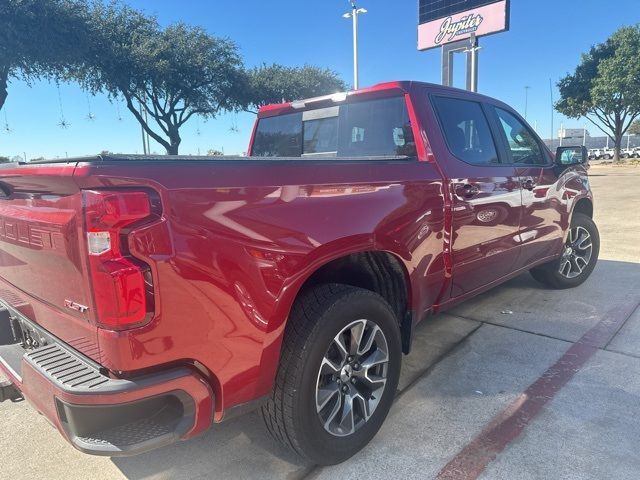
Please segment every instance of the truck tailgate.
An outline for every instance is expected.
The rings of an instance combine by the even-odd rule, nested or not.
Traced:
[[[0,279],[2,284],[0,299],[69,344],[97,360],[99,355],[96,336],[96,327],[90,320],[92,300],[87,266],[86,243],[83,233],[82,194],[73,179],[75,164],[8,167],[0,170]]]

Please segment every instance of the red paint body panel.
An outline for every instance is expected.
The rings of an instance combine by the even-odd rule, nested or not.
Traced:
[[[240,404],[268,393],[275,373],[284,323],[296,295],[305,280],[323,264],[350,253],[373,250],[389,250],[404,263],[417,288],[412,289],[413,310],[423,312],[433,304],[444,278],[443,253],[444,208],[442,179],[431,163],[412,161],[378,163],[375,169],[364,170],[361,162],[327,163],[323,161],[277,162],[244,160],[209,163],[198,161],[180,166],[170,162],[154,163],[152,182],[148,166],[141,164],[87,166],[76,180],[81,188],[90,189],[112,184],[126,167],[128,178],[117,181],[120,185],[150,186],[159,192],[163,203],[163,221],[130,233],[131,253],[147,262],[154,271],[157,300],[155,319],[146,327],[120,332],[100,331],[101,364],[114,371],[151,368],[164,363],[194,360],[205,366],[223,387],[216,395],[224,406]],[[312,164],[317,166],[312,184],[307,182]]]
[[[404,94],[416,142],[417,158],[403,160],[243,159],[211,160],[180,158],[80,161],[68,166],[20,167],[0,170],[0,185],[13,193],[0,201],[0,218],[20,207],[20,218],[28,225],[39,225],[41,215],[61,214],[63,204],[70,216],[56,220],[56,228],[74,221],[74,227],[64,230],[65,257],[44,256],[26,243],[19,249],[0,235],[0,274],[3,284],[0,295],[31,319],[117,375],[131,375],[181,364],[195,365],[204,376],[215,394],[215,420],[221,420],[227,409],[263,397],[271,390],[278,364],[283,333],[291,307],[305,281],[324,264],[354,252],[385,251],[395,256],[404,268],[414,324],[430,312],[444,308],[507,279],[526,268],[559,255],[574,204],[580,198],[591,199],[585,170],[580,165],[560,172],[553,167],[522,170],[512,166],[476,167],[460,162],[448,150],[429,102],[429,94],[451,95],[489,102],[511,111],[509,107],[487,97],[420,83],[394,82],[349,94],[346,102]],[[63,299],[92,306],[92,301],[78,192],[105,188],[147,191],[157,195],[161,211],[156,219],[133,228],[127,235],[129,254],[149,266],[153,281],[154,308],[152,318],[143,326],[117,332],[96,327],[91,308],[83,314],[64,308]],[[471,201],[456,194],[456,184],[471,182],[479,187],[481,193]],[[258,118],[293,112],[291,104],[263,107]],[[538,179],[536,191],[522,193],[521,178],[529,175]],[[11,262],[12,255],[34,272],[22,278]],[[45,271],[51,279],[50,290],[43,290],[36,282]],[[304,108],[332,105],[330,98],[311,100]],[[494,222],[481,222],[488,210],[497,214]],[[88,342],[86,348],[76,345],[79,338]],[[17,189],[26,193],[22,199],[15,196]]]

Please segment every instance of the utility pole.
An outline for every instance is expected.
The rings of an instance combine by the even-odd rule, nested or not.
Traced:
[[[367,13],[366,9],[357,7],[355,0],[348,0],[351,5],[352,11],[344,14],[343,18],[352,18],[353,40],[353,58],[354,80],[354,84],[353,86],[354,90],[359,89],[358,66],[358,15],[362,14]]]
[[[525,91],[525,100],[524,117],[526,121],[527,119],[528,101],[528,90],[532,87],[528,86],[526,86],[524,87]]]

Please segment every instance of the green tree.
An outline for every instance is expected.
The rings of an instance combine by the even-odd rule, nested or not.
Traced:
[[[18,79],[30,82],[38,78],[59,76],[69,65],[84,61],[86,54],[88,29],[85,21],[87,9],[86,3],[78,0],[0,0],[0,110],[8,97],[8,86],[11,79]]]
[[[155,18],[115,2],[108,5],[96,4],[91,11],[92,36],[90,60],[79,69],[72,72],[71,76],[93,93],[105,92],[112,97],[124,97],[127,107],[149,135],[166,149],[167,154],[178,154],[181,141],[180,129],[192,116],[215,117],[220,111],[240,109],[246,87],[237,46],[230,40],[212,36],[200,28],[176,24],[161,29]]]
[[[585,117],[614,141],[615,147],[614,161],[619,159],[622,139],[629,127],[640,114],[640,25],[619,28],[605,43],[594,45],[582,58],[574,73],[566,76],[559,81],[560,99],[555,105],[557,110],[571,118]]]
[[[335,72],[329,69],[306,65],[302,67],[289,67],[277,64],[264,65],[248,70],[247,75],[248,90],[247,97],[248,111],[255,113],[260,107],[271,103],[279,103],[325,95],[346,90],[347,86],[338,76]]]
[[[640,135],[640,120],[635,120],[629,127],[628,132],[629,134],[634,135]]]

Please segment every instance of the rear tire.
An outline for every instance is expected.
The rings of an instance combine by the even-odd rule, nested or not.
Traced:
[[[338,284],[326,284],[312,288],[301,295],[294,305],[286,328],[278,372],[272,395],[261,411],[267,428],[274,438],[314,464],[331,465],[345,461],[364,447],[377,433],[388,413],[394,398],[399,378],[401,361],[401,341],[398,321],[391,307],[380,295],[364,289]]]
[[[590,217],[581,213],[574,213],[569,233],[561,257],[550,262],[534,268],[530,270],[531,275],[539,282],[551,288],[560,289],[573,288],[583,283],[590,275],[595,267],[598,258],[600,242],[598,229]]]

